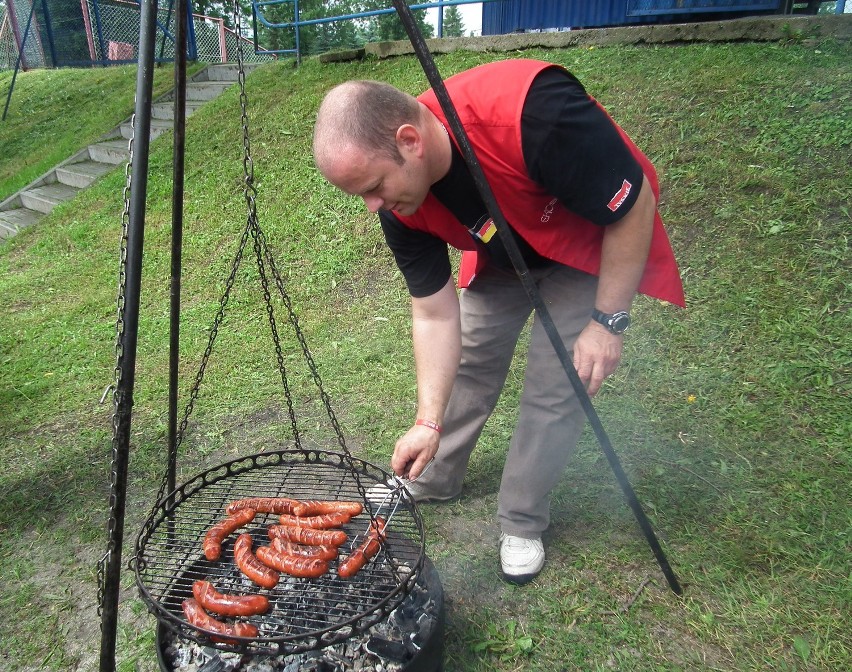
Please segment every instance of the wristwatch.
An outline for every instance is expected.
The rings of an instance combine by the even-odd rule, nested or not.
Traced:
[[[592,319],[602,325],[614,335],[621,335],[626,331],[630,324],[630,317],[628,311],[620,311],[610,314],[604,313],[596,309],[592,310]]]

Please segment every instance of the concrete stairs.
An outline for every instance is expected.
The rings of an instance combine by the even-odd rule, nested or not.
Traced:
[[[20,230],[36,223],[60,203],[70,200],[81,190],[87,188],[100,177],[129,161],[129,139],[134,128],[129,118],[105,135],[97,142],[87,147],[52,169],[18,192],[0,203],[0,240],[13,236]],[[238,81],[238,67],[234,64],[209,65],[187,81],[186,110],[187,117],[207,102],[216,98],[226,89]],[[174,92],[172,91],[153,102],[150,129],[152,141],[164,132],[172,130],[174,109]],[[257,66],[246,63],[246,73]]]

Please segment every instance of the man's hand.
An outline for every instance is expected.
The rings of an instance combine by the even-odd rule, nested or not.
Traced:
[[[440,434],[433,429],[415,424],[396,443],[394,453],[391,460],[391,468],[398,476],[412,479],[418,477],[433,458],[437,452],[439,445]]]
[[[575,342],[573,350],[573,363],[581,380],[592,398],[596,395],[605,379],[615,371],[620,362],[623,346],[623,336],[610,333],[606,328],[591,320],[580,334]]]

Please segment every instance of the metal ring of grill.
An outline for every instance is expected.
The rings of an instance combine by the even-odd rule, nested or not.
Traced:
[[[254,653],[298,653],[322,648],[361,633],[388,616],[411,591],[423,566],[425,545],[422,518],[406,492],[388,527],[386,541],[381,552],[352,579],[339,578],[333,568],[316,580],[298,579],[282,574],[278,585],[270,590],[261,589],[244,576],[233,562],[233,542],[239,532],[251,532],[255,545],[268,543],[267,526],[279,522],[274,514],[258,514],[252,523],[225,540],[221,560],[208,562],[202,552],[202,541],[208,529],[225,516],[225,507],[233,500],[248,497],[280,497],[364,501],[358,488],[385,482],[391,475],[372,464],[337,453],[317,450],[296,449],[271,451],[236,459],[208,470],[187,481],[157,505],[138,536],[133,564],[140,595],[158,620],[177,635],[210,647]],[[192,583],[199,579],[208,579],[223,593],[259,593],[268,596],[272,606],[268,613],[247,619],[260,628],[258,638],[236,638],[230,643],[212,641],[207,633],[186,622],[181,602],[192,595]],[[371,519],[366,511],[343,526],[351,539],[340,551],[345,555],[351,540],[363,538]],[[375,507],[367,500],[366,504],[375,514]]]

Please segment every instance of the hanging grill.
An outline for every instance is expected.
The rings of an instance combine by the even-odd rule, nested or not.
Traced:
[[[237,532],[224,542],[221,560],[210,562],[203,557],[202,540],[208,528],[223,518],[226,505],[234,500],[251,496],[287,497],[298,499],[360,500],[360,483],[385,482],[389,475],[373,465],[343,454],[318,450],[288,449],[261,453],[237,459],[204,471],[180,487],[156,508],[138,535],[134,563],[139,592],[151,612],[176,635],[207,645],[253,653],[297,653],[321,648],[363,633],[384,618],[400,604],[414,586],[424,562],[424,534],[422,521],[413,503],[406,498],[388,523],[387,538],[382,551],[350,580],[337,577],[334,563],[328,573],[317,579],[296,579],[283,574],[275,589],[262,590],[243,575],[233,562],[233,545]],[[272,605],[268,613],[247,619],[259,628],[259,637],[226,643],[212,641],[208,634],[187,622],[180,604],[191,595],[194,580],[210,580],[222,593],[264,593]],[[341,550],[343,556],[362,539],[374,511],[369,509],[343,526],[350,538]],[[248,527],[240,530],[251,532],[255,545],[268,544],[267,525],[277,523],[277,515],[259,513]]]

